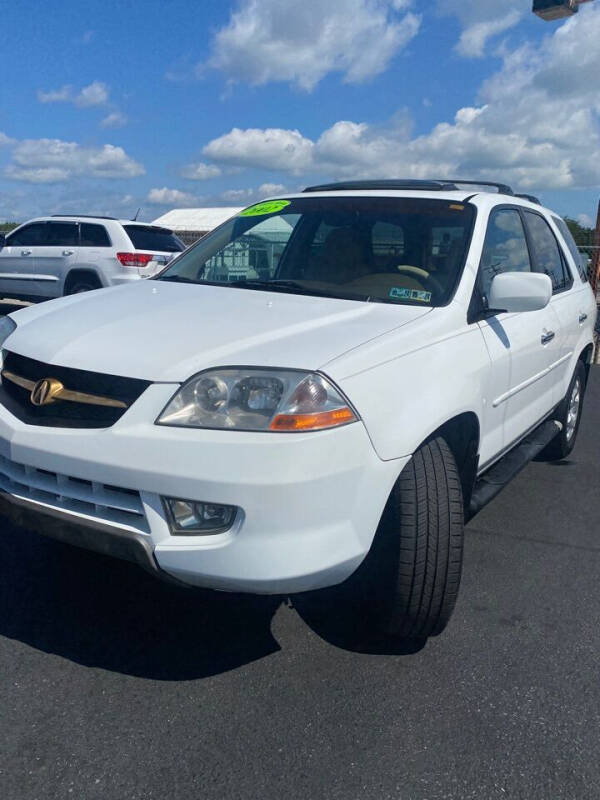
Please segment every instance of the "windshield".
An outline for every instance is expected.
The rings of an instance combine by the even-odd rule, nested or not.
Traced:
[[[288,200],[271,201],[249,208],[208,235],[182,255],[156,279],[166,280],[335,297],[344,299],[431,306],[442,305],[449,302],[462,271],[470,239],[475,213],[473,206],[445,200],[359,197],[305,197]]]

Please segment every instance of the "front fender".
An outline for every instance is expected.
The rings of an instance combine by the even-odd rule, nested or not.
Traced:
[[[379,457],[384,460],[401,458],[412,454],[426,438],[448,421],[463,413],[476,413],[482,432],[485,413],[485,388],[490,374],[491,362],[479,326],[465,324],[463,329],[451,335],[440,335],[425,346],[397,355],[407,344],[407,334],[389,337],[384,341],[361,348],[360,359],[353,355],[353,365],[345,357],[329,365],[326,371],[338,384],[359,412]],[[419,336],[419,321],[411,326],[411,342],[428,341]]]

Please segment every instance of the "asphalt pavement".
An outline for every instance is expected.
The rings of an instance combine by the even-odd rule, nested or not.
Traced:
[[[4,526],[0,527],[0,796],[5,800],[151,800],[330,800],[463,800],[472,799],[581,800],[600,798],[600,368],[593,368],[578,444],[570,460],[556,464],[533,463],[467,527],[464,578],[457,610],[446,632],[417,652],[401,652],[391,643],[349,644],[308,605],[293,608],[281,600],[185,591],[162,584],[134,567]]]

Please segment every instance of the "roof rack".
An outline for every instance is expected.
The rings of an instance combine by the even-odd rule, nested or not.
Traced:
[[[514,195],[512,188],[506,184],[502,183],[486,181],[452,179],[454,180],[448,180],[447,183],[452,183],[457,190],[459,185],[493,187],[497,189],[499,194]]]
[[[113,220],[117,220],[117,218],[110,216],[95,215],[83,214],[78,214],[74,213],[72,214],[56,214],[50,215],[54,218],[70,218],[74,217],[81,218],[100,219]]]
[[[535,196],[528,194],[518,193],[520,194],[515,194],[515,197],[527,200],[533,203],[540,205],[542,205],[540,199]]]
[[[332,191],[357,190],[391,190],[414,189],[425,191],[451,191],[457,188],[453,183],[445,181],[438,181],[403,179],[392,180],[368,180],[348,181],[311,186],[304,189],[304,193]]]
[[[510,186],[502,183],[483,181],[461,180],[427,180],[405,179],[393,179],[391,180],[368,180],[348,181],[311,186],[304,189],[304,193],[352,190],[410,190],[433,191],[458,191],[460,185],[470,186],[495,187],[500,194],[515,195]]]

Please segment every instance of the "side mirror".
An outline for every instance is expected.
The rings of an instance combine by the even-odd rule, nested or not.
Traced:
[[[549,276],[541,273],[523,272],[506,272],[495,276],[492,281],[488,297],[489,310],[511,312],[523,312],[540,310],[546,307],[550,301],[553,291],[552,282]]]
[[[6,243],[6,236],[4,233],[0,232],[0,249],[4,247]]]

